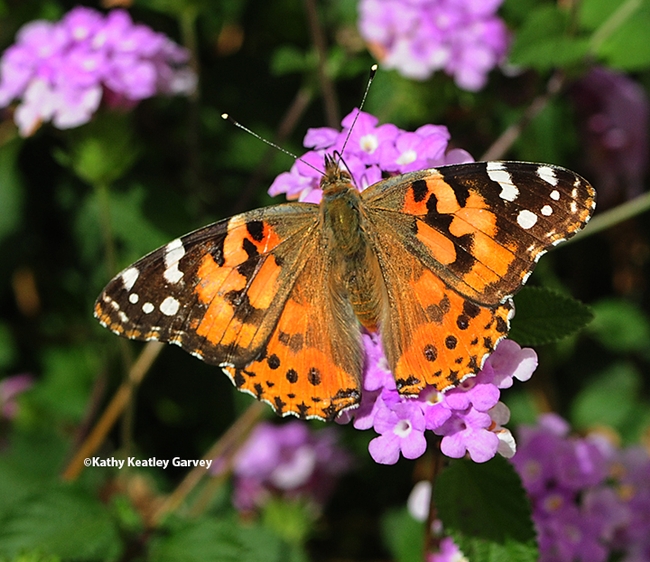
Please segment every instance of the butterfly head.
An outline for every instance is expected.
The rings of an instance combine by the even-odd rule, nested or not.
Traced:
[[[341,167],[342,158],[336,151],[333,155],[326,154],[324,160],[325,172],[320,182],[320,188],[322,189],[324,199],[334,198],[348,191],[353,188],[351,174],[345,169]]]

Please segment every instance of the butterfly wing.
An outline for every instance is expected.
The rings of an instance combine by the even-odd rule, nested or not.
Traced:
[[[173,241],[149,254],[117,275],[106,287],[95,303],[95,315],[101,324],[118,334],[132,339],[153,340],[174,343],[209,363],[218,364],[227,361],[245,362],[253,359],[262,349],[269,337],[305,261],[303,253],[304,242],[311,235],[318,216],[317,205],[294,203],[252,211],[210,225]]]
[[[477,372],[483,361],[509,329],[509,320],[514,312],[511,297],[526,281],[539,257],[552,246],[572,236],[588,221],[595,206],[594,189],[578,175],[559,167],[515,162],[468,163],[416,172],[382,181],[363,192],[374,245],[380,263],[388,297],[381,319],[384,348],[400,389],[405,394],[417,393],[428,383],[441,390],[455,384],[465,376]]]
[[[280,414],[327,418],[358,401],[361,358],[358,330],[351,308],[342,299],[332,300],[328,282],[328,264],[324,255],[318,227],[318,206],[309,204],[290,203],[245,213],[203,228],[171,242],[146,256],[117,275],[106,287],[95,303],[95,315],[102,325],[125,337],[174,343],[207,362],[221,366],[237,387],[269,403]]]
[[[322,243],[315,238],[308,241],[309,247],[304,254],[309,256],[284,305],[275,329],[264,350],[256,360],[246,365],[225,365],[224,369],[239,388],[268,403],[281,415],[293,414],[299,417],[332,420],[342,410],[355,406],[360,398],[360,380],[363,362],[359,324],[351,305],[333,281],[332,266]]]

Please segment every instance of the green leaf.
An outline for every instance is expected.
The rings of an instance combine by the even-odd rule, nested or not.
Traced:
[[[650,6],[636,12],[623,23],[604,40],[596,50],[596,55],[604,60],[608,65],[623,71],[636,71],[645,69],[650,66],[650,41],[648,41],[648,31],[650,27]]]
[[[509,55],[510,62],[516,65],[535,68],[541,70],[567,66],[578,62],[587,54],[589,43],[588,38],[571,37],[565,33],[568,26],[568,15],[554,5],[544,4],[532,12],[521,28],[517,33]]]
[[[619,352],[630,352],[635,351],[647,354],[650,347],[650,322],[647,317],[640,309],[629,302],[621,299],[604,299],[593,305],[594,319],[589,328],[590,333],[604,346],[611,350]]]
[[[50,423],[54,419],[63,419],[67,421],[80,421],[86,411],[87,403],[92,384],[99,369],[99,359],[96,348],[90,346],[78,346],[69,348],[61,347],[51,348],[45,352],[43,360],[43,381],[34,387],[25,399],[25,404],[29,407],[33,405],[44,410],[49,417]]]
[[[275,499],[271,499],[264,507],[262,517],[263,522],[266,527],[273,530],[286,541],[290,544],[304,544],[313,529],[314,519],[314,515],[313,511],[305,502]]]
[[[499,456],[481,465],[465,459],[454,461],[439,475],[435,490],[435,500],[444,531],[450,534],[467,559],[473,562],[501,562],[505,560],[512,562],[536,562],[539,553],[535,543],[535,531],[532,523],[530,506],[520,480],[511,464]]]
[[[21,140],[17,139],[0,146],[0,240],[10,233],[13,232],[19,223],[22,215],[23,199],[23,185],[17,164],[17,157],[22,144]]]
[[[628,363],[616,363],[605,370],[597,377],[591,380],[575,399],[571,412],[572,425],[579,429],[586,429],[605,425],[613,428],[619,433],[632,438],[640,437],[641,430],[648,422],[649,405],[642,400],[641,389],[643,385],[641,375],[634,366]]]
[[[297,73],[313,70],[316,64],[316,58],[314,52],[305,52],[293,46],[286,46],[277,48],[273,55],[271,65],[271,71],[274,76],[280,76],[288,74]]]
[[[237,535],[235,526],[229,522],[210,518],[184,524],[171,531],[169,535],[152,540],[149,562],[200,562],[207,560],[218,562],[236,562],[241,560],[245,549],[244,545]]]
[[[509,336],[523,346],[538,345],[545,344],[557,341],[577,331],[588,324],[593,318],[593,313],[588,306],[572,298],[545,288],[533,287],[524,287],[515,298],[516,315],[512,322],[512,328]]]
[[[408,512],[409,511],[405,508],[388,511],[382,519],[382,536],[391,553],[397,562],[407,562],[418,561],[422,559],[423,545],[425,526],[423,522],[416,521]]]
[[[114,560],[118,558],[122,547],[116,526],[104,505],[85,492],[72,487],[60,485],[31,497],[17,505],[0,520],[0,555],[15,556],[20,552],[37,546],[43,553],[56,555],[68,559],[99,560]]]
[[[90,185],[109,185],[126,174],[140,155],[140,148],[134,137],[130,118],[130,114],[111,113],[98,113],[93,120],[84,126],[71,130],[68,137],[69,147],[67,152],[58,151],[55,155],[61,164],[70,167],[78,177]]]
[[[611,16],[620,6],[623,2],[614,0],[582,0],[578,6],[578,19],[581,26],[591,30],[595,30],[611,17]]]
[[[173,526],[166,536],[159,536],[152,541],[149,558],[150,562],[202,562],[206,560],[213,562],[283,562],[287,560],[297,560],[288,546],[269,530],[257,525],[244,527],[229,520],[213,518],[207,518],[196,521],[180,522]]]

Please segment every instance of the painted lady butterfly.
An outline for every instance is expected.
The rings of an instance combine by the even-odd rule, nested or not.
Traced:
[[[270,404],[279,414],[330,420],[359,402],[363,357],[360,329],[380,330],[386,356],[400,393],[413,396],[429,384],[443,391],[475,372],[507,332],[514,310],[511,297],[524,284],[542,253],[578,232],[588,221],[595,207],[595,191],[584,179],[569,170],[549,165],[515,162],[479,162],[428,169],[385,179],[359,193],[334,158],[326,157],[321,204],[293,202],[247,212],[200,229],[157,249],[117,275],[99,296],[94,311],[101,324],[117,334],[139,340],[159,340],[177,344],[195,356],[221,367],[238,388]]]

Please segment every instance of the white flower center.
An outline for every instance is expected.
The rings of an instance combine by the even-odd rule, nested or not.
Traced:
[[[407,437],[410,433],[412,428],[410,422],[407,420],[402,419],[397,423],[395,427],[394,432],[397,436],[403,438]]]
[[[360,146],[363,151],[371,155],[377,148],[379,143],[376,136],[371,134],[361,136],[360,142]]]
[[[409,164],[413,162],[417,159],[417,152],[413,148],[402,153],[398,158],[396,162],[400,165],[404,165]]]

